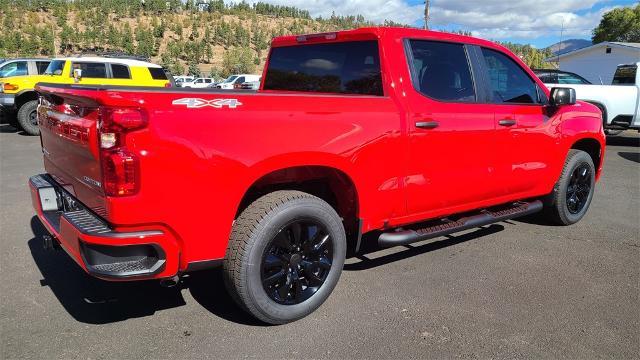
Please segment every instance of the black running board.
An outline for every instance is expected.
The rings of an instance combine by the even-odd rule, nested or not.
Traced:
[[[404,245],[437,237],[506,220],[535,213],[543,209],[543,204],[539,199],[531,202],[519,202],[508,204],[503,206],[480,210],[477,213],[462,217],[456,220],[451,220],[447,218],[431,221],[429,225],[423,228],[403,230],[384,233],[379,236],[378,243],[379,247],[388,247]]]

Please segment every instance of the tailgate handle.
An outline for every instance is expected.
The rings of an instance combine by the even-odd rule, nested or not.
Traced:
[[[427,129],[431,129],[435,128],[439,126],[439,123],[436,121],[421,121],[415,123],[416,128]]]
[[[503,119],[498,121],[500,126],[505,126],[509,127],[515,125],[516,123],[516,121],[512,119]]]

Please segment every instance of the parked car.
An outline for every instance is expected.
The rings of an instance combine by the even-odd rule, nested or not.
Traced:
[[[637,68],[640,63],[617,66],[612,85],[593,85],[578,75],[565,71],[541,69],[534,71],[549,89],[559,84],[576,90],[577,99],[586,101],[593,104],[599,108],[603,115],[603,125],[608,135],[616,135],[627,129],[635,129],[640,131],[640,82]]]
[[[178,274],[222,265],[226,287],[243,309],[264,322],[275,324],[290,322],[310,314],[326,300],[338,282],[348,249],[357,255],[364,240],[375,239],[381,247],[404,245],[544,210],[550,220],[562,225],[575,224],[586,214],[602,171],[605,143],[600,110],[585,102],[575,102],[575,90],[561,86],[550,91],[518,57],[500,45],[472,37],[414,29],[381,27],[329,33],[274,38],[262,86],[259,92],[122,89],[117,87],[77,88],[67,85],[42,84],[37,87],[43,99],[38,113],[46,173],[29,179],[33,204],[40,220],[52,235],[42,238],[47,249],[59,245],[89,274],[109,281],[160,279],[168,286],[178,282]],[[363,238],[364,232],[379,235]]]
[[[241,74],[237,75],[232,75],[222,82],[217,84],[215,87],[221,89],[234,89],[238,88],[242,83],[249,82],[260,81],[260,75]]]
[[[27,134],[34,135],[39,134],[36,112],[38,103],[38,96],[34,88],[37,83],[75,84],[86,85],[107,85],[168,87],[172,85],[164,69],[158,65],[152,63],[124,58],[100,57],[69,57],[55,59],[50,62],[43,74],[39,75],[33,75],[13,76],[8,78],[0,79],[0,106],[13,111],[17,111],[17,120],[19,125]]]
[[[7,78],[17,76],[38,75],[42,75],[48,66],[51,60],[49,59],[29,58],[31,59],[24,58],[19,59],[0,60],[0,82],[3,78]]]
[[[254,81],[250,82],[246,82],[241,84],[239,88],[245,90],[258,90],[260,86],[260,81]]]
[[[188,82],[192,82],[195,78],[192,76],[174,76],[174,79],[176,86],[181,87],[183,83]]]
[[[210,78],[197,78],[192,81],[188,82],[186,82],[186,81],[182,83],[181,87],[186,88],[206,88],[213,84],[214,83],[214,79]]]

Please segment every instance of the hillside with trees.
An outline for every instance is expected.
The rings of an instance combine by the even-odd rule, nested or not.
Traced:
[[[360,15],[312,18],[308,11],[292,7],[261,3],[249,4],[245,2],[225,4],[223,0],[212,0],[207,7],[198,6],[197,1],[163,0],[0,0],[0,23],[3,29],[0,33],[0,57],[37,56],[48,57],[74,55],[84,53],[120,52],[145,56],[171,70],[173,74],[200,74],[220,78],[232,73],[258,73],[264,64],[271,38],[280,35],[331,31],[375,25]],[[534,68],[544,66],[543,59],[549,55],[528,45],[505,44]],[[384,22],[388,26],[402,26],[391,22]]]

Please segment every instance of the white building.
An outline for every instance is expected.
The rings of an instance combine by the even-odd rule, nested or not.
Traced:
[[[575,50],[547,59],[547,62],[558,62],[560,70],[572,72],[581,76],[595,84],[611,84],[616,69],[618,65],[623,64],[635,63],[640,61],[640,43],[608,42],[603,42],[593,45]]]

